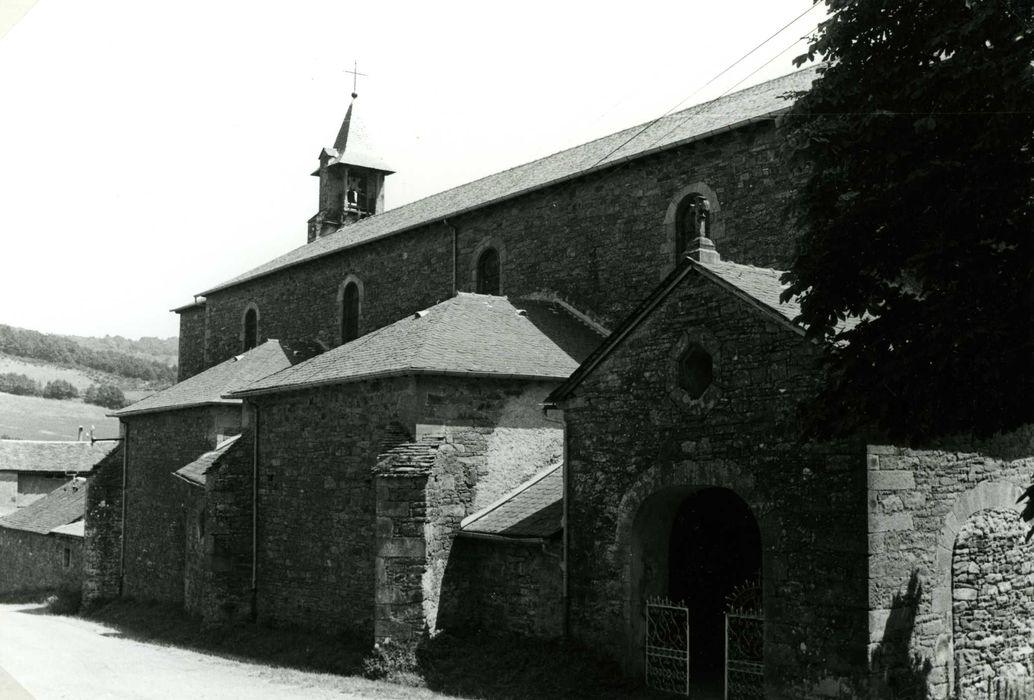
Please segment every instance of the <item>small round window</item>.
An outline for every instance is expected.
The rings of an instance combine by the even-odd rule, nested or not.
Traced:
[[[692,344],[680,357],[678,363],[678,381],[681,388],[694,400],[699,399],[713,382],[713,360],[711,355],[698,344]]]

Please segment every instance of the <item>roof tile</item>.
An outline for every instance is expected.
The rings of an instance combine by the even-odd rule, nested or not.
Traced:
[[[541,472],[496,503],[464,519],[459,532],[470,534],[486,534],[519,539],[526,538],[544,538],[552,536],[562,529],[563,465],[554,465]]]
[[[89,441],[46,441],[12,440],[0,440],[0,471],[33,472],[55,472],[69,474],[83,474],[91,472],[95,465],[115,449],[118,443],[105,441],[93,443]]]

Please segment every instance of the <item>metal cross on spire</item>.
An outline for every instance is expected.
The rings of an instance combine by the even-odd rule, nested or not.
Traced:
[[[358,76],[369,77],[367,74],[359,73],[357,70],[357,61],[355,61],[354,66],[352,71],[344,71],[353,75],[353,90],[351,94],[353,99],[357,97],[357,80]]]

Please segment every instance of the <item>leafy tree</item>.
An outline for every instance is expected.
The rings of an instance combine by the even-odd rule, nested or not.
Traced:
[[[79,394],[75,386],[65,380],[57,379],[47,383],[43,390],[42,394],[44,398],[61,399],[76,398]]]
[[[83,398],[85,402],[112,409],[120,409],[128,404],[123,393],[118,387],[108,384],[103,384],[98,387],[97,385],[91,385],[84,393]]]
[[[41,392],[40,384],[34,380],[23,374],[13,373],[2,373],[0,376],[0,392],[18,395],[33,396],[39,396]]]
[[[1033,421],[1034,219],[1034,41],[1029,2],[1022,0],[824,0],[830,12],[797,65],[822,57],[814,88],[799,97],[782,123],[791,157],[806,177],[790,214],[802,233],[784,297],[800,295],[802,321],[811,337],[825,341],[826,388],[807,412],[813,431],[822,436],[873,430],[886,438],[913,441],[960,431],[985,435]]]

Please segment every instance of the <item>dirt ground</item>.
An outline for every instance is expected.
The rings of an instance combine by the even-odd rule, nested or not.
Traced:
[[[345,677],[283,669],[126,639],[109,627],[85,619],[46,614],[41,605],[0,605],[0,697],[5,700],[110,699],[122,700],[179,698],[206,699],[243,698],[250,700],[320,700],[332,698],[382,698],[423,699],[452,697],[421,688],[409,688],[352,677]]]

